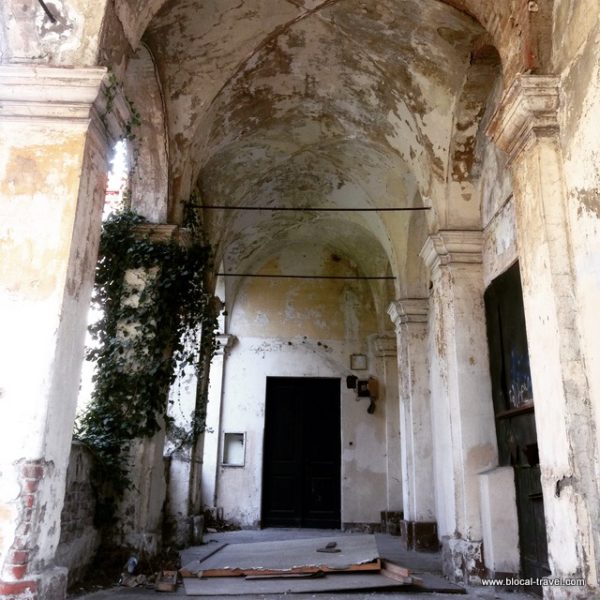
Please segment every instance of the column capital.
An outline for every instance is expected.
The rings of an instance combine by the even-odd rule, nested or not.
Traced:
[[[558,131],[558,110],[560,102],[560,79],[556,76],[528,75],[519,75],[505,93],[490,121],[486,133],[499,147],[507,153],[509,162],[513,161],[523,150],[531,140],[541,136],[555,135]]]
[[[229,334],[217,334],[215,338],[217,345],[215,355],[223,355],[228,349],[232,347],[237,338],[233,335]]]
[[[428,319],[429,304],[429,300],[425,298],[404,298],[391,302],[387,311],[390,318],[396,327],[406,323],[426,323]]]
[[[37,65],[13,64],[0,66],[0,120],[25,121],[36,121],[49,124],[68,123],[74,125],[88,126],[91,116],[93,107],[107,73],[106,67],[68,68]]]
[[[475,230],[440,230],[438,233],[430,235],[426,241],[420,253],[420,255],[429,269],[433,269],[441,265],[447,265],[453,263],[478,264],[482,263],[483,235],[481,231]]]
[[[392,357],[396,357],[397,351],[396,335],[392,332],[388,333],[375,334],[370,337],[370,342],[375,356],[379,358]]]
[[[164,243],[175,242],[184,246],[191,244],[191,233],[189,229],[183,228],[176,225],[170,224],[143,223],[135,226],[134,231],[135,236],[142,238],[148,238],[151,242],[160,243]]]

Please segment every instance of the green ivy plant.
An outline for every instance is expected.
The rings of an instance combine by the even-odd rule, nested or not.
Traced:
[[[93,298],[93,302],[102,309],[102,318],[90,328],[96,343],[88,352],[88,358],[96,363],[92,401],[79,421],[76,436],[90,447],[96,456],[94,478],[99,496],[97,524],[102,526],[112,519],[117,502],[131,485],[128,475],[128,458],[134,440],[152,436],[165,424],[169,425],[167,395],[179,371],[190,365],[199,366],[201,356],[212,356],[215,349],[216,305],[205,284],[211,264],[211,250],[193,235],[191,244],[153,241],[149,235],[140,235],[139,226],[145,223],[144,219],[128,210],[111,216],[103,225]],[[179,434],[191,444],[205,428],[205,408],[201,407],[192,417],[191,431]]]

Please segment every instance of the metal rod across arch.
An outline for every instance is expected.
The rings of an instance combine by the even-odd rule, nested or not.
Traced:
[[[216,205],[212,205],[190,204],[194,207],[215,210],[229,210],[252,211],[265,211],[288,212],[400,212],[423,211],[431,210],[431,207],[395,207],[373,208],[348,208],[318,207],[314,208],[310,207],[279,207],[257,206],[238,206]]]
[[[338,280],[395,280],[396,276],[339,276],[317,275],[304,275],[268,274],[238,273],[217,273],[217,276],[228,277],[238,277],[261,278],[272,278],[295,279],[315,279]]]

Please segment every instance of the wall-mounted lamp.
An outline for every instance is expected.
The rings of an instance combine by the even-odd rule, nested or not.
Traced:
[[[379,385],[378,381],[375,377],[371,376],[366,380],[357,380],[357,394],[358,398],[370,398],[370,403],[367,412],[372,415],[375,411],[376,405],[375,403],[379,394]]]

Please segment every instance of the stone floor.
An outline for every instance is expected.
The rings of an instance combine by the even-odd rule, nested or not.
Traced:
[[[431,593],[389,592],[296,594],[244,595],[249,600],[259,599],[274,600],[281,598],[300,600],[314,599],[319,600],[360,600],[364,599],[393,600],[458,600],[462,598],[476,600],[533,600],[534,597],[526,593],[495,590],[491,588],[470,587],[466,595]],[[205,535],[205,546],[182,550],[182,564],[185,564],[206,553],[206,544],[213,545],[217,542],[242,543],[323,537],[331,537],[332,530],[288,529],[269,529],[260,531],[237,531]],[[407,567],[414,571],[441,574],[441,559],[439,554],[407,552],[402,548],[398,538],[385,534],[376,534],[377,543],[382,556]],[[148,600],[163,597],[187,597],[181,585],[177,592],[157,596],[155,590],[131,589],[119,587],[72,597],[81,600]],[[224,596],[204,596],[199,600],[223,600]],[[353,534],[336,532],[336,536]]]

